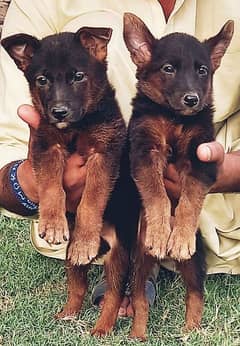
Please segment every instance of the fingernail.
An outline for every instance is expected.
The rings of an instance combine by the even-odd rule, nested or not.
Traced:
[[[201,149],[203,150],[203,154],[205,155],[207,161],[210,161],[211,159],[211,150],[209,146],[207,145],[206,145]]]
[[[119,315],[121,316],[125,315],[125,309],[124,308],[120,308],[119,311]]]

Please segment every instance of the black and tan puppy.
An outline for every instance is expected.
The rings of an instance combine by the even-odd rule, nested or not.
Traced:
[[[144,285],[152,264],[156,260],[169,256],[177,261],[177,266],[184,278],[187,290],[186,301],[186,328],[191,329],[199,326],[201,320],[203,301],[204,260],[200,248],[200,240],[196,242],[196,236],[199,216],[205,196],[216,179],[217,169],[215,163],[203,163],[197,158],[196,151],[199,144],[214,140],[214,132],[212,120],[213,114],[212,79],[214,72],[219,66],[222,58],[231,40],[233,32],[233,21],[228,21],[217,35],[201,43],[194,37],[181,33],[174,33],[166,36],[159,40],[155,39],[143,22],[133,14],[127,13],[124,17],[124,39],[133,61],[137,67],[137,94],[133,101],[133,112],[129,127],[131,172],[141,196],[143,209],[143,220],[137,248],[133,298],[135,314],[131,336],[145,338],[148,306],[144,294]],[[169,199],[164,184],[164,170],[170,162],[174,164],[179,174],[181,182],[181,193],[176,209]],[[174,224],[170,226],[171,212],[174,216]]]
[[[115,98],[115,93],[107,78],[107,45],[113,31],[109,28],[98,28],[82,27],[75,33],[65,33],[49,36],[41,40],[26,34],[17,34],[2,40],[2,44],[17,65],[23,72],[28,82],[33,102],[41,117],[39,128],[33,132],[29,148],[29,159],[32,165],[38,186],[39,206],[39,235],[50,243],[57,244],[69,239],[67,267],[68,281],[68,302],[58,317],[66,318],[77,314],[80,310],[87,286],[87,274],[88,264],[99,255],[101,237],[106,239],[110,248],[106,257],[105,266],[108,286],[104,307],[93,334],[104,335],[111,330],[116,320],[128,267],[128,257],[129,235],[127,230],[131,225],[125,212],[130,208],[129,199],[124,202],[123,189],[120,182],[124,180],[124,188],[129,189],[126,166],[122,155],[126,137],[126,127]],[[86,158],[87,171],[84,189],[75,216],[69,218],[69,226],[66,217],[66,195],[63,185],[63,172],[67,158],[74,152]],[[6,181],[5,196],[1,196],[1,205],[15,212],[26,215],[26,210],[13,195],[6,171]],[[110,226],[102,228],[104,219],[115,226],[116,234]],[[120,163],[121,159],[123,164],[120,177]],[[69,227],[74,224],[69,235]]]

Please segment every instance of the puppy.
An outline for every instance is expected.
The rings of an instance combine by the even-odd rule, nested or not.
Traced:
[[[39,236],[52,244],[57,244],[70,239],[66,264],[68,280],[68,301],[58,318],[69,318],[76,315],[80,310],[87,287],[87,274],[88,264],[100,254],[110,248],[105,261],[108,290],[105,295],[105,303],[99,320],[92,333],[96,335],[104,335],[111,330],[116,320],[128,268],[128,252],[132,218],[128,221],[128,215],[131,208],[129,202],[124,200],[124,188],[132,187],[127,172],[127,163],[123,154],[126,136],[126,127],[116,100],[114,91],[107,78],[107,46],[113,31],[109,28],[100,28],[82,27],[75,33],[65,33],[49,36],[41,40],[26,34],[17,34],[2,40],[2,44],[17,65],[23,72],[28,82],[33,103],[41,117],[39,128],[33,132],[29,147],[29,160],[32,165],[38,186],[39,206]],[[75,152],[86,159],[86,179],[82,195],[76,210],[76,215],[69,214],[66,220],[66,195],[63,184],[63,173],[67,158]],[[9,185],[9,179],[5,177],[6,185],[6,196],[2,199],[10,201],[6,206],[9,210],[27,215],[26,208],[15,198]],[[103,227],[103,219],[109,222]],[[101,238],[105,239],[102,244],[100,248]],[[120,175],[120,161],[122,165]],[[115,230],[110,225],[115,225]]]
[[[137,68],[137,94],[133,101],[133,111],[129,127],[131,173],[139,191],[142,202],[143,215],[137,248],[133,298],[135,314],[131,336],[145,339],[148,306],[144,294],[144,286],[153,262],[168,256],[177,261],[177,266],[183,277],[187,288],[186,301],[186,329],[191,329],[199,326],[201,319],[203,304],[203,283],[205,271],[204,260],[199,237],[196,243],[196,233],[198,226],[198,221],[204,199],[210,188],[216,180],[217,168],[215,163],[204,163],[197,158],[196,151],[199,144],[214,140],[214,132],[212,120],[213,114],[212,79],[214,72],[219,66],[222,58],[231,40],[233,33],[233,21],[228,21],[217,35],[202,43],[192,36],[181,33],[174,33],[166,36],[159,40],[155,39],[146,26],[139,18],[127,12],[124,17],[124,37],[126,45]],[[176,208],[169,198],[164,185],[164,171],[169,163],[173,163],[178,171],[181,182],[181,194]],[[170,225],[171,210],[174,216],[173,226]]]

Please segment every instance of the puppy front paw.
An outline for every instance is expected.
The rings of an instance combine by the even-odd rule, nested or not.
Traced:
[[[169,239],[167,248],[168,254],[170,257],[178,261],[181,261],[188,260],[192,257],[196,250],[196,240],[195,231],[193,230],[190,231],[188,230],[183,231],[183,228],[178,227],[174,227],[173,231]]]
[[[40,217],[38,230],[39,236],[45,240],[50,244],[59,244],[68,240],[69,238],[69,231],[67,219],[66,220],[65,214],[60,215],[56,213],[52,213],[41,215],[41,213],[40,212]]]
[[[171,230],[169,219],[170,218],[161,218],[160,222],[157,222],[153,225],[151,225],[147,226],[145,240],[144,244],[146,249],[146,253],[150,255],[159,259],[162,259],[166,257],[167,253],[167,245]]]
[[[84,265],[88,264],[98,255],[100,244],[100,236],[90,236],[88,233],[87,235],[83,235],[79,236],[79,235],[71,241],[71,242],[68,249],[68,260],[70,260],[71,264],[74,265]]]

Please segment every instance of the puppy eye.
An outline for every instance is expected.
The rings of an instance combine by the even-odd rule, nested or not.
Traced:
[[[208,70],[207,66],[203,65],[201,65],[198,70],[198,74],[201,76],[207,76],[208,74]]]
[[[41,75],[37,77],[36,80],[36,84],[40,86],[44,86],[48,84],[48,80],[46,76],[42,75]]]
[[[174,67],[172,66],[174,65],[168,64],[164,64],[161,68],[161,70],[165,73],[170,74],[174,74],[176,71]]]
[[[86,79],[86,76],[84,72],[83,72],[78,71],[74,73],[73,76],[73,81],[77,82],[81,82]]]

